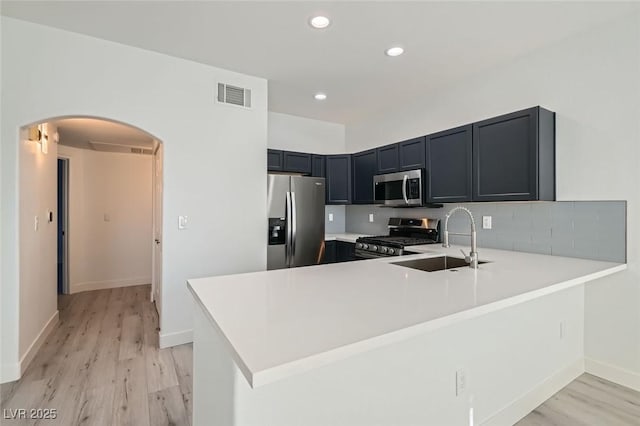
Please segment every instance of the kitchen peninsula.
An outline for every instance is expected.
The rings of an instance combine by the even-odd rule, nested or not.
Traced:
[[[480,261],[484,261],[477,270],[465,267],[430,273],[397,265],[398,257],[189,280],[188,285],[196,301],[194,331],[194,425],[397,425],[512,424],[584,371],[584,283],[626,269],[625,264],[488,249],[480,249]],[[459,257],[461,247],[442,248],[430,245],[411,248],[420,254],[402,257],[402,261],[447,255]]]

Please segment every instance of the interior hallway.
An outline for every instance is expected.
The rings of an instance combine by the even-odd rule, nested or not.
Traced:
[[[14,425],[40,424],[53,425],[187,425],[191,423],[192,363],[192,345],[185,345],[158,350],[158,318],[154,305],[149,301],[150,285],[84,292],[59,296],[60,321],[19,381],[2,385],[2,409],[57,408],[57,418],[53,420],[3,420],[1,424]]]
[[[2,424],[13,425],[41,424],[52,425],[138,425],[142,426],[187,425],[191,424],[192,364],[192,344],[158,350],[157,333],[158,320],[156,311],[149,299],[150,285],[87,292],[59,296],[60,321],[20,381],[2,385],[2,408],[57,408],[56,420],[26,421],[3,420]],[[640,393],[585,373],[519,422],[517,426],[567,426],[640,425]]]

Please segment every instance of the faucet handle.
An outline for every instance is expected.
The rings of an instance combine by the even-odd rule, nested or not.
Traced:
[[[466,254],[464,251],[465,250],[460,249],[460,250],[464,257],[465,262],[470,264],[472,260],[471,256]]]

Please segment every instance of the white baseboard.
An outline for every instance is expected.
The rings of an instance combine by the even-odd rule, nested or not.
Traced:
[[[640,392],[640,373],[635,372],[588,358],[585,358],[585,369],[587,373],[591,374],[615,383],[635,390]]]
[[[53,329],[57,324],[59,320],[59,311],[56,310],[47,322],[40,332],[36,338],[31,344],[23,356],[21,357],[19,365],[19,370],[20,378],[28,366],[35,356],[42,345]]]
[[[140,278],[120,279],[116,280],[98,281],[84,282],[72,284],[70,286],[70,290],[71,294],[86,291],[106,289],[124,287],[151,284],[151,277],[138,277]]]
[[[499,426],[512,425],[516,423],[536,408],[579,376],[584,373],[585,369],[584,360],[580,359],[574,363],[555,373],[546,379],[533,389],[520,397],[496,413],[480,424],[483,426]]]
[[[20,363],[2,363],[1,367],[0,376],[0,384],[2,384],[14,381],[20,379],[21,375],[20,374]]]
[[[165,348],[179,345],[193,342],[193,330],[189,329],[178,332],[168,333],[159,332],[159,344],[160,348]]]

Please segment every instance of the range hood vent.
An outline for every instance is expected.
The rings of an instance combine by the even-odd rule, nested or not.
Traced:
[[[231,104],[245,107],[250,108],[251,106],[251,90],[249,89],[243,88],[222,83],[218,83],[218,93],[217,98],[218,102]]]

